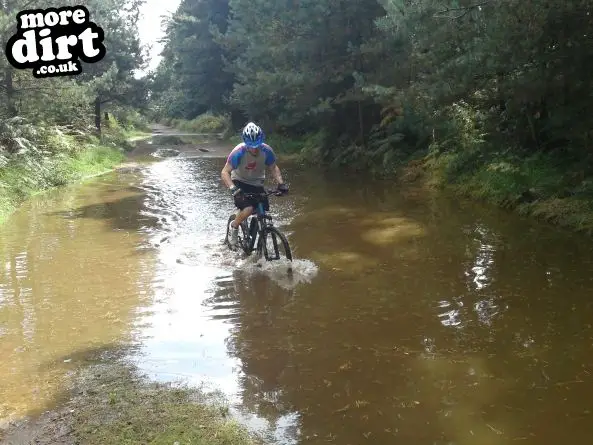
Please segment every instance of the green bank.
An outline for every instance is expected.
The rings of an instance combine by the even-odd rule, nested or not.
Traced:
[[[76,372],[69,389],[62,399],[67,400],[56,409],[42,414],[26,422],[19,422],[4,432],[0,431],[0,438],[10,443],[36,443],[40,444],[77,443],[92,445],[115,445],[148,443],[156,445],[190,444],[199,445],[255,445],[263,441],[230,417],[228,403],[219,392],[209,392],[182,384],[162,384],[148,381],[133,367],[119,359],[106,364],[95,364],[81,368]]]
[[[113,117],[104,128],[101,137],[88,133],[53,126],[45,127],[33,125],[15,119],[2,122],[1,134],[3,150],[0,154],[0,225],[29,197],[55,187],[67,185],[99,175],[110,171],[126,159],[126,155],[133,147],[129,139],[147,134],[147,128],[136,128],[124,130],[117,125],[117,121]]]

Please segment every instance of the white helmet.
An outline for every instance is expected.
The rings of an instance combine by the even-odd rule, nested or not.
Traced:
[[[249,122],[244,128],[242,133],[242,137],[245,144],[250,147],[258,147],[262,144],[264,140],[264,136],[263,132],[260,127],[258,127],[254,122]]]

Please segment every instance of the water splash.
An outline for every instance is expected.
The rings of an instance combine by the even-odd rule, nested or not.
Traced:
[[[258,261],[254,254],[247,257],[241,252],[231,252],[224,243],[224,226],[229,214],[235,210],[230,200],[224,200],[219,189],[210,185],[218,181],[216,175],[209,170],[201,167],[204,161],[191,163],[177,159],[170,159],[161,163],[151,166],[147,172],[141,187],[147,193],[143,213],[158,218],[160,226],[151,233],[151,245],[159,249],[163,255],[166,251],[170,262],[189,267],[201,267],[206,266],[240,271],[252,275],[265,275],[283,289],[291,290],[302,284],[310,283],[317,275],[318,267],[314,262],[308,259],[278,260],[270,262],[263,260]],[[278,205],[274,211],[274,224],[290,238],[291,232],[286,230],[294,216],[294,210]]]
[[[302,284],[308,284],[314,279],[318,272],[318,267],[313,261],[306,259],[294,259],[291,261],[284,259],[273,261],[267,261],[264,259],[258,259],[254,256],[248,256],[250,257],[238,259],[235,264],[241,271],[250,275],[265,275],[282,288],[287,290],[291,290]]]

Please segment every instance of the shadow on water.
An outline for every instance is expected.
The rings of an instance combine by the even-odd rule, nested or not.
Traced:
[[[71,369],[83,368],[93,364],[114,362],[119,361],[123,361],[138,352],[139,348],[137,344],[111,343],[84,349],[76,350],[64,356],[59,357],[43,362],[38,369],[54,368],[66,362]]]
[[[53,212],[48,212],[48,215],[54,216],[58,216],[65,219],[77,219],[84,218],[108,220],[111,224],[111,228],[117,230],[132,230],[136,231],[142,228],[155,227],[159,224],[159,218],[154,216],[146,216],[141,214],[144,207],[145,194],[138,194],[134,196],[129,196],[109,201],[77,207],[72,209]]]
[[[233,306],[234,326],[226,343],[228,352],[241,362],[241,391],[243,407],[278,426],[284,423],[284,443],[297,442],[322,443],[329,440],[345,443],[355,437],[385,443],[398,438],[403,443],[446,443],[454,437],[457,443],[511,443],[517,439],[535,443],[554,443],[564,435],[564,427],[545,423],[545,418],[570,417],[574,436],[583,439],[592,431],[587,425],[587,402],[578,395],[586,388],[592,389],[587,363],[591,348],[591,326],[588,320],[593,308],[583,297],[592,289],[590,277],[580,282],[585,286],[568,297],[561,291],[572,284],[569,276],[552,278],[531,261],[523,266],[514,249],[510,266],[498,268],[492,234],[477,229],[474,238],[482,242],[472,248],[471,237],[465,247],[472,250],[473,262],[461,248],[450,255],[468,259],[449,264],[446,257],[433,258],[442,247],[435,242],[432,259],[427,249],[421,268],[415,274],[403,263],[393,271],[373,272],[365,278],[335,279],[323,273],[323,283],[315,282],[297,296],[298,304],[287,304],[267,285],[234,278],[235,286],[221,289],[216,300]],[[523,267],[524,275],[511,279],[518,267]],[[589,315],[575,314],[575,306]]]

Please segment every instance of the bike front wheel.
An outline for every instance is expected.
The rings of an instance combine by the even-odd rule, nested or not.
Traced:
[[[286,236],[275,227],[265,227],[263,230],[262,237],[260,243],[261,254],[264,256],[267,261],[279,260],[285,258],[290,261],[292,261],[292,252]]]

